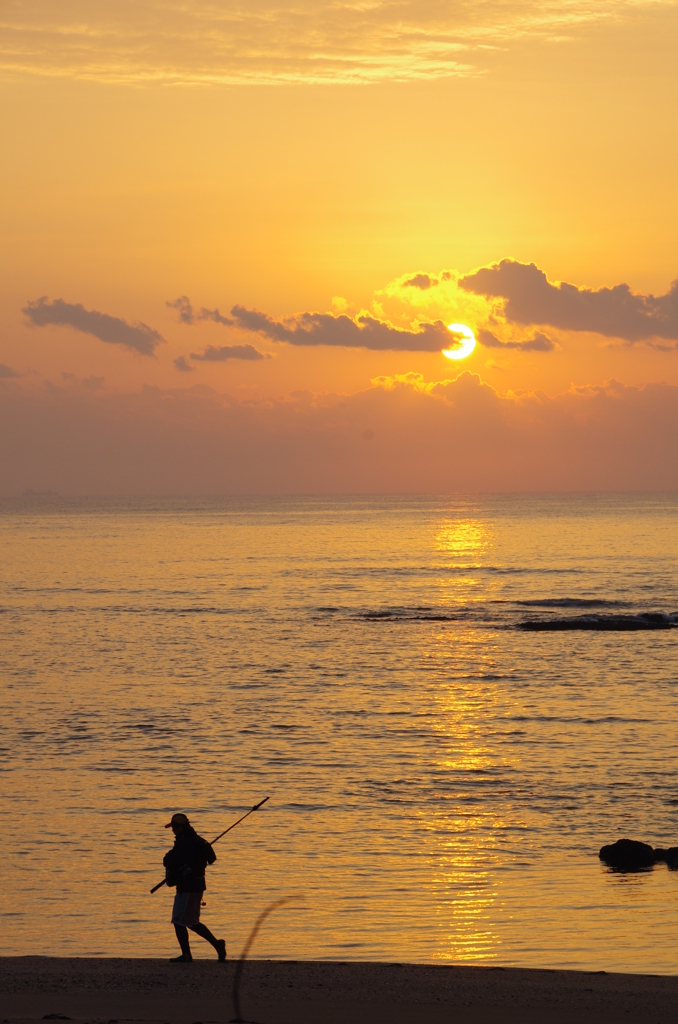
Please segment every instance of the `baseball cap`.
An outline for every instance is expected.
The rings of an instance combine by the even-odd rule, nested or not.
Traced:
[[[179,812],[174,814],[170,822],[163,827],[169,828],[173,825],[189,826],[190,823],[188,817],[183,813]]]

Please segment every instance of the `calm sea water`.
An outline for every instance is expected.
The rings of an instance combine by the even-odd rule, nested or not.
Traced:
[[[279,896],[299,897],[266,921],[253,952],[254,956],[468,962],[676,973],[678,969],[678,874],[661,865],[641,875],[614,874],[597,860],[599,846],[625,835],[660,845],[678,845],[678,789],[674,772],[678,718],[678,500],[675,496],[589,497],[481,499],[81,501],[44,498],[6,500],[0,504],[0,659],[2,817],[6,863],[0,951],[5,954],[165,956],[175,952],[168,889],[149,895],[170,842],[163,826],[174,810],[184,810],[208,839],[265,796],[271,801],[217,845],[218,861],[209,871],[204,919],[237,954],[260,909]],[[213,954],[195,938],[196,954]]]

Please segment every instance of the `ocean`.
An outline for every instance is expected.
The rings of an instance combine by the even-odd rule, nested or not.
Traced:
[[[678,721],[678,498],[674,495],[588,495],[466,498],[213,498],[201,500],[93,500],[32,496],[0,501],[0,662],[2,815],[6,864],[0,954],[164,957],[178,952],[170,922],[171,894],[165,887],[152,896],[172,834],[162,827],[180,809],[209,840],[266,795],[270,801],[217,844],[217,863],[209,869],[203,919],[237,956],[260,910],[281,897],[293,898],[265,921],[251,953],[259,957],[469,963],[672,973],[678,969],[678,874],[661,865],[637,874],[614,873],[599,862],[598,848],[625,835],[664,847],[678,844],[678,797],[674,762]],[[212,949],[196,937],[193,953],[212,957]]]

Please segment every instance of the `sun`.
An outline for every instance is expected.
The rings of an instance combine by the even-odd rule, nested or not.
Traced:
[[[475,337],[473,332],[467,325],[457,323],[448,325],[448,329],[452,334],[456,346],[443,350],[443,355],[452,360],[461,360],[467,358],[474,350],[476,343]]]

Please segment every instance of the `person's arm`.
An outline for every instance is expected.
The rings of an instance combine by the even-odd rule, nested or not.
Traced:
[[[173,887],[177,885],[176,866],[175,850],[171,850],[163,857],[163,864],[165,868],[165,884],[169,887]]]

